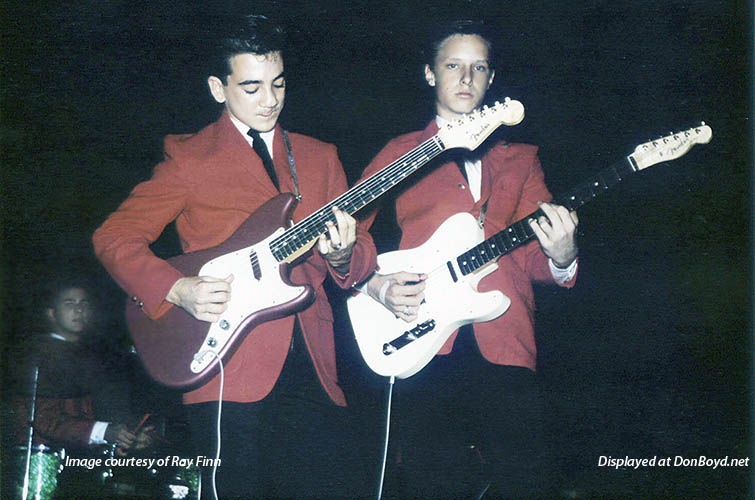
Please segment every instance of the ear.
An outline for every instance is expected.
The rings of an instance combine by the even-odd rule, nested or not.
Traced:
[[[434,73],[430,67],[427,63],[424,68],[425,79],[430,86],[433,87],[435,86],[435,77]]]
[[[491,73],[487,86],[488,90],[489,89],[493,82],[495,75],[495,70],[492,70]]]
[[[207,81],[210,92],[215,100],[219,103],[224,103],[226,100],[225,91],[225,87],[222,82],[218,77],[214,76],[210,76]]]
[[[54,324],[56,320],[55,319],[55,309],[51,307],[49,307],[45,309],[45,313],[47,317],[48,320]]]

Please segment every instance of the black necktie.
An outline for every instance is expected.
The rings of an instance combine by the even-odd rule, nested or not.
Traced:
[[[474,161],[471,155],[469,150],[463,149],[455,149],[449,154],[450,158],[456,163],[464,178],[468,184],[468,179],[465,164],[467,160]]]
[[[274,169],[273,162],[265,142],[261,137],[259,132],[251,129],[246,133],[253,138],[253,148],[262,161],[274,186],[279,189],[278,179]]]

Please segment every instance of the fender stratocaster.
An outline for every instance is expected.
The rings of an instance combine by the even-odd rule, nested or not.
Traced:
[[[173,307],[157,320],[149,319],[139,307],[129,302],[126,311],[127,324],[137,352],[150,376],[164,385],[175,388],[191,388],[207,381],[218,372],[218,360],[227,361],[245,337],[259,324],[295,313],[309,306],[315,299],[312,286],[292,284],[289,280],[288,267],[313,247],[319,236],[325,232],[327,220],[335,222],[332,210],[333,205],[351,215],[389,190],[446,149],[461,147],[474,150],[501,124],[515,125],[523,120],[524,110],[521,103],[507,98],[503,103],[497,103],[441,128],[437,134],[298,223],[292,225],[292,215],[296,205],[295,197],[289,193],[279,195],[263,205],[248,218],[227,241],[215,248],[185,254],[169,259],[169,263],[186,275],[205,275],[221,277],[233,274],[232,299],[221,319],[214,323],[199,321],[179,307]]]
[[[511,301],[499,291],[477,292],[477,286],[481,279],[497,269],[496,260],[534,238],[534,233],[527,221],[545,214],[538,210],[487,239],[476,218],[468,213],[455,214],[442,223],[428,241],[416,248],[385,253],[378,256],[380,273],[389,274],[402,271],[427,274],[424,303],[420,306],[417,319],[410,323],[398,318],[384,306],[363,292],[347,300],[349,314],[359,349],[368,367],[379,375],[407,378],[421,370],[437,353],[452,333],[465,324],[493,320],[505,312]],[[710,142],[712,130],[704,124],[698,127],[639,145],[626,159],[602,171],[556,201],[570,210],[575,210],[635,172],[656,164],[682,157],[694,144]]]

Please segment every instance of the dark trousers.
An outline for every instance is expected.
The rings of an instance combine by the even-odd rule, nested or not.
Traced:
[[[548,462],[542,439],[542,418],[541,397],[535,374],[527,368],[495,365],[484,360],[473,339],[471,328],[463,328],[450,355],[436,357],[419,373],[407,379],[395,381],[395,390],[392,447],[397,461],[393,481],[388,479],[390,498],[443,499],[480,498],[484,490],[485,498],[536,498],[546,490],[547,474],[545,466]]]
[[[297,324],[293,345],[276,386],[266,398],[257,403],[237,403],[227,402],[223,403],[221,433],[221,465],[217,470],[216,482],[219,498],[268,499],[364,499],[372,488],[372,464],[364,464],[354,443],[354,425],[359,424],[352,417],[349,409],[336,406],[329,398],[317,378]],[[191,405],[187,407],[194,442],[197,454],[215,458],[217,402]],[[211,498],[211,468],[203,468],[202,485],[203,499]]]

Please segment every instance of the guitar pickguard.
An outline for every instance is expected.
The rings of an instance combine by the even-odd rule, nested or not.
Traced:
[[[465,324],[491,320],[502,314],[510,304],[510,300],[497,290],[479,294],[476,287],[482,278],[496,269],[496,265],[492,264],[464,277],[456,263],[447,260],[448,256],[462,253],[482,241],[483,235],[475,217],[467,213],[459,213],[446,220],[426,243],[417,248],[381,254],[378,258],[380,273],[385,274],[402,271],[427,274],[424,303],[420,306],[417,320],[409,323],[394,316],[389,310],[366,294],[360,294],[348,299],[348,308],[358,346],[368,366],[379,375],[407,378],[423,368],[435,355],[454,331]]]

